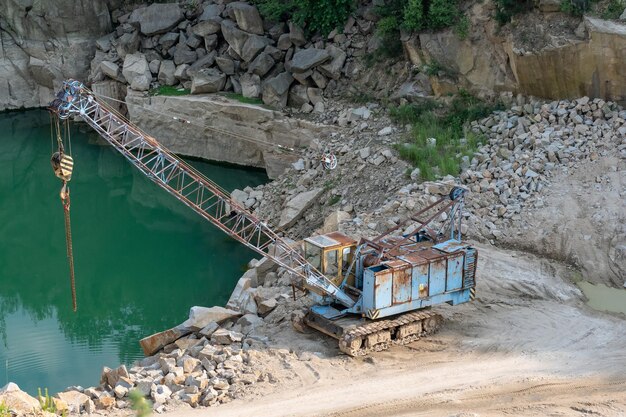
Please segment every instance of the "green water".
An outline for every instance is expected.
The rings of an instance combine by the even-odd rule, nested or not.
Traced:
[[[601,284],[592,284],[586,281],[582,281],[577,284],[588,299],[588,305],[594,309],[599,310],[626,314],[626,289],[611,288]]]
[[[10,380],[32,394],[40,387],[56,392],[70,385],[97,386],[102,366],[116,366],[142,357],[138,339],[186,320],[190,306],[223,304],[253,253],[232,240],[147,179],[111,148],[97,144],[97,137],[84,126],[73,127],[72,144],[75,166],[71,186],[72,198],[71,213],[78,301],[78,313],[72,312],[65,246],[63,212],[59,197],[60,181],[53,176],[49,161],[51,150],[49,116],[43,111],[0,113],[0,387]],[[192,161],[195,167],[228,190],[267,182],[265,173]]]

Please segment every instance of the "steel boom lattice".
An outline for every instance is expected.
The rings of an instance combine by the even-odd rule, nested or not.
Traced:
[[[150,179],[224,232],[261,255],[266,256],[302,279],[311,287],[332,298],[349,308],[356,302],[305,260],[301,254],[273,231],[263,222],[236,202],[224,191],[160,144],[157,140],[143,132],[103,102],[99,101],[82,83],[74,80],[65,81],[63,88],[51,104],[50,109],[62,119],[78,115],[129,161]]]

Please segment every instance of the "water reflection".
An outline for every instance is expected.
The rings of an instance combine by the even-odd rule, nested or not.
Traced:
[[[94,138],[74,127],[72,137],[75,172],[71,183],[72,197],[72,220],[78,304],[78,313],[72,313],[64,239],[63,212],[58,196],[60,182],[53,176],[49,162],[51,147],[47,112],[39,111],[0,114],[0,336],[0,378],[7,377],[32,393],[40,386],[56,391],[72,384],[96,385],[101,367],[131,361],[141,355],[137,341],[144,336],[176,324],[184,318],[189,306],[223,303],[227,298],[245,263],[253,254],[227,237],[148,180],[110,148],[97,145]],[[263,183],[267,178],[258,172],[198,163],[193,164],[227,189]]]

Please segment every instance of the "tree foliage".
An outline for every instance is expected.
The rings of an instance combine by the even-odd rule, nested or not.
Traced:
[[[284,1],[278,0],[253,0],[263,17],[270,21],[277,22],[291,20],[298,25],[306,30],[310,34],[319,33],[324,36],[331,32],[334,28],[341,28],[346,21],[353,10],[355,4],[354,0],[288,0]]]
[[[534,4],[532,0],[495,0],[496,8],[495,17],[500,25],[504,25],[511,20],[512,16],[532,10]]]

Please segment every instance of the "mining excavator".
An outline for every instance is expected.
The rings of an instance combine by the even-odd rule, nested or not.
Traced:
[[[443,318],[429,307],[444,304],[457,305],[474,299],[477,250],[461,240],[461,223],[465,189],[455,186],[450,193],[411,216],[404,222],[372,239],[361,238],[357,241],[339,232],[310,237],[295,245],[275,232],[264,222],[231,198],[228,193],[164,147],[151,136],[145,133],[77,80],[67,80],[48,109],[60,120],[78,117],[90,126],[129,161],[155,183],[234,239],[289,271],[296,287],[306,289],[316,302],[303,317],[304,323],[338,340],[340,350],[353,357],[386,349],[391,345],[409,343],[437,329]],[[68,159],[61,146],[55,160]],[[64,182],[64,191],[69,196],[66,178],[70,173],[60,177]]]

